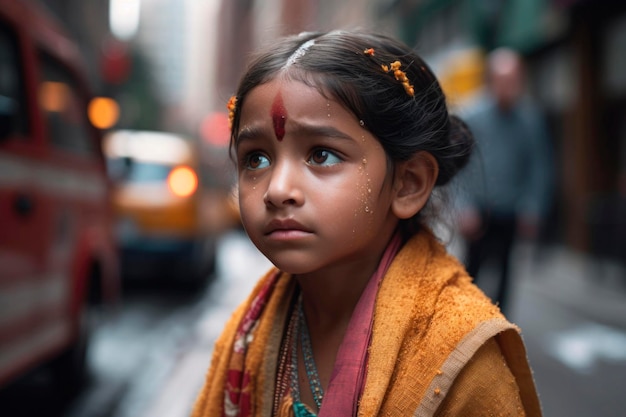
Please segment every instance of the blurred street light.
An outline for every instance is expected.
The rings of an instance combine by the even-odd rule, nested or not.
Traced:
[[[96,97],[89,102],[88,113],[89,119],[94,126],[100,129],[106,129],[110,128],[116,124],[119,118],[119,105],[115,100],[105,97]]]
[[[228,145],[230,141],[230,130],[228,116],[227,112],[211,112],[201,121],[200,130],[200,134],[203,140],[212,145],[218,147],[224,147]]]
[[[109,9],[109,20],[111,32],[115,37],[123,41],[127,41],[133,38],[139,28],[141,0],[110,0]]]

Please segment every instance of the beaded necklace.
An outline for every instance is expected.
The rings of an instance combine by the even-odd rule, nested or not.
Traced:
[[[294,343],[292,343],[291,356],[292,361],[291,384],[291,389],[293,400],[293,406],[295,417],[315,417],[315,414],[311,413],[301,401],[299,392],[298,373],[298,334],[300,337],[300,342],[303,354],[303,358],[309,384],[315,403],[319,411],[323,398],[323,391],[315,363],[308,329],[302,306],[302,298],[300,297],[297,308],[298,320],[296,321]]]
[[[281,346],[278,364],[277,377],[277,384],[275,392],[273,410],[277,413],[283,400],[292,390],[292,366],[291,353],[293,349],[293,345],[296,341],[295,336],[297,332],[297,301],[292,308]]]

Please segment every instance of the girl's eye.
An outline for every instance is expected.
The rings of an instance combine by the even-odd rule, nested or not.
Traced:
[[[244,167],[251,170],[255,170],[265,168],[269,166],[270,162],[268,158],[264,155],[260,153],[253,153],[246,156],[244,163]]]
[[[315,149],[312,153],[308,162],[314,165],[324,165],[329,166],[338,164],[343,161],[334,153],[326,149]]]

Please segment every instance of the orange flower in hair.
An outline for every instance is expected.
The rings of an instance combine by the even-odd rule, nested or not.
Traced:
[[[402,64],[398,59],[388,65],[382,64],[381,65],[382,70],[386,73],[392,71],[395,78],[402,83],[405,90],[408,95],[412,97],[414,96],[414,89],[413,85],[411,85],[405,72],[400,69]],[[371,57],[374,56],[375,52],[373,48],[368,48],[363,51],[364,54]]]
[[[234,96],[231,96],[226,106],[228,110],[229,126],[230,130],[232,127],[235,115],[236,105],[237,101],[237,97],[233,95]]]
[[[385,65],[381,66],[385,72],[389,72],[389,67],[393,71],[394,77],[403,84],[403,86],[408,95],[412,97],[414,96],[414,87],[411,85],[405,72],[401,70],[401,61],[396,60],[388,67]]]
[[[379,66],[386,72],[393,71],[393,75],[397,80],[401,82],[404,89],[409,96],[412,97],[415,95],[415,90],[409,81],[409,79],[406,75],[406,73],[399,68],[402,67],[402,63],[397,60],[388,65],[382,64]],[[372,57],[374,56],[374,48],[368,48],[362,52],[366,55]]]

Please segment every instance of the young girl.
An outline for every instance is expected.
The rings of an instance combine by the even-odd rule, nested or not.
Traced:
[[[283,39],[258,56],[249,67],[229,105],[232,124],[232,145],[236,155],[241,219],[251,240],[276,267],[267,273],[233,316],[216,344],[207,380],[194,409],[194,417],[233,416],[540,416],[540,408],[519,332],[473,283],[459,262],[450,256],[430,230],[427,208],[432,205],[433,188],[446,185],[467,161],[474,141],[462,121],[448,114],[445,97],[431,70],[410,48],[386,36],[358,32],[336,31],[327,33],[308,33]]]

